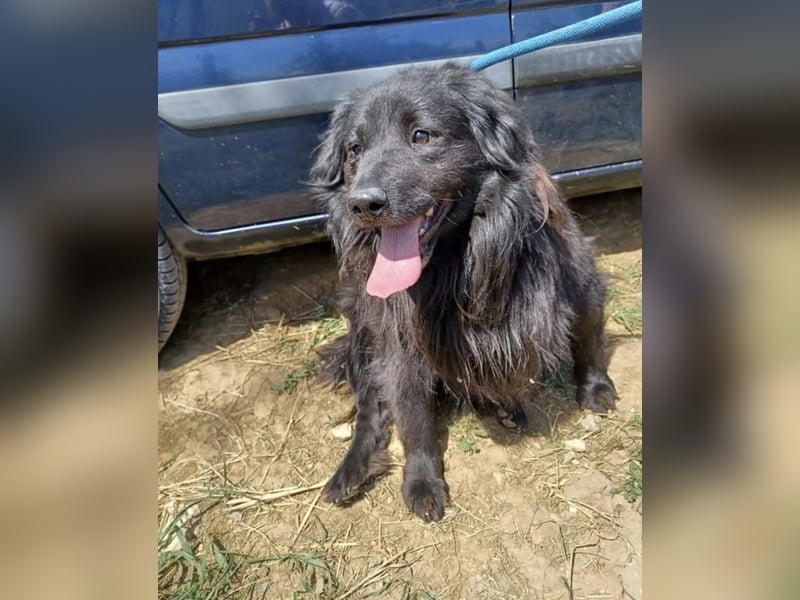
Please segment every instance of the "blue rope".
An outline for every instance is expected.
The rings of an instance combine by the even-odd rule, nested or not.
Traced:
[[[639,0],[599,14],[581,21],[501,48],[479,57],[469,64],[469,68],[475,71],[479,71],[503,61],[547,47],[587,36],[600,30],[634,18],[642,14],[642,1]]]

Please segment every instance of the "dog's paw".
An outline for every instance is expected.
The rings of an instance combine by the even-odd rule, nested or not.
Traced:
[[[438,521],[442,519],[448,499],[448,487],[443,478],[430,478],[428,479],[415,479],[403,482],[403,496],[408,508],[425,522]]]
[[[611,380],[606,377],[603,380],[587,382],[579,386],[577,392],[577,401],[581,409],[590,408],[594,413],[605,414],[616,408],[616,403],[617,393]]]
[[[328,502],[334,504],[342,504],[352,499],[358,492],[360,487],[365,483],[369,476],[369,466],[367,461],[361,461],[346,457],[330,480],[323,489],[323,498]]]
[[[497,411],[497,417],[500,424],[509,429],[515,430],[518,432],[524,432],[528,430],[529,423],[526,414],[521,410],[499,408]]]

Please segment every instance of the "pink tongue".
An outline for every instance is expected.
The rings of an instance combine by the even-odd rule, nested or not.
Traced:
[[[366,290],[368,294],[385,299],[393,294],[406,289],[413,285],[419,278],[422,270],[418,232],[423,219],[419,218],[406,225],[398,227],[385,227],[381,229],[381,244],[374,266],[367,282]]]

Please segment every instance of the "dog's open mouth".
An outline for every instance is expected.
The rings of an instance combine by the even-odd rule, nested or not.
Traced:
[[[418,231],[420,246],[423,256],[430,248],[430,243],[449,210],[451,203],[446,199],[444,199],[436,205],[428,210],[423,218]]]
[[[429,209],[422,217],[418,217],[402,226],[382,227],[380,246],[376,260],[367,282],[366,290],[368,294],[384,299],[415,284],[421,275],[423,260],[427,260],[435,236],[450,209],[451,203],[444,199],[435,206]]]

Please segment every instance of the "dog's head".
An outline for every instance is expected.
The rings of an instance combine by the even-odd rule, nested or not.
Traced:
[[[311,184],[325,193],[335,237],[337,224],[380,235],[380,249],[367,284],[368,293],[383,298],[414,285],[435,249],[438,242],[471,218],[480,184],[493,170],[511,177],[529,167],[536,153],[528,123],[506,93],[494,89],[486,79],[462,67],[450,64],[441,67],[406,69],[390,79],[350,95],[336,108],[311,170]]]

